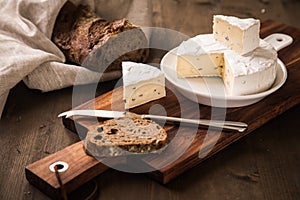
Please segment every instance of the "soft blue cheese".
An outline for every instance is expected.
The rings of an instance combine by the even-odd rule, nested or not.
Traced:
[[[215,39],[225,45],[229,48],[237,52],[242,55],[246,54],[252,51],[259,46],[259,40],[260,21],[256,19],[250,18],[242,19],[232,16],[214,15],[213,20],[213,34]]]
[[[123,98],[126,109],[132,108],[146,103],[166,96],[165,85],[165,78],[163,73],[157,68],[150,65],[145,64],[141,63],[136,63],[127,61],[122,63],[123,83]]]

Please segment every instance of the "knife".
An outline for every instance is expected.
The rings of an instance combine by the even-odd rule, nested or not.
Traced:
[[[67,111],[62,113],[57,116],[59,117],[63,117],[68,118],[72,116],[89,116],[93,117],[110,118],[132,117],[138,118],[164,121],[181,123],[186,124],[195,124],[207,127],[220,128],[227,130],[243,132],[247,129],[248,125],[245,123],[241,122],[216,120],[196,119],[190,119],[174,117],[163,116],[146,114],[137,114],[132,112],[128,112],[103,110],[70,110],[72,111]]]

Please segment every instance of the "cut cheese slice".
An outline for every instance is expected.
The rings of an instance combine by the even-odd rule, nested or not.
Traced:
[[[140,63],[128,62],[122,62],[123,84],[123,98],[125,105],[125,109],[132,108],[146,103],[166,96],[165,85],[165,78],[163,73],[157,68],[150,65]]]
[[[198,77],[202,76],[199,67],[203,66],[206,72],[211,71],[211,74],[205,74],[207,75],[216,76],[216,74],[222,78],[228,95],[232,95],[236,96],[257,93],[268,89],[274,82],[276,75],[277,53],[273,47],[265,41],[261,40],[258,48],[251,52],[245,55],[241,55],[234,51],[226,48],[224,45],[214,39],[213,34],[203,34],[190,39],[197,43],[199,47],[196,51],[195,48],[188,48],[187,44],[192,44],[187,42],[182,43],[184,47],[179,46],[177,53],[177,64],[176,68],[179,77],[183,77],[187,78],[192,77]],[[224,61],[217,62],[215,55],[220,56]],[[194,68],[195,73],[193,73],[188,69]],[[182,62],[182,57],[185,57],[185,62]],[[193,61],[200,59],[198,63]],[[185,54],[184,49],[188,49]],[[211,57],[211,61],[207,60]],[[219,70],[215,70],[217,66]],[[190,71],[189,75],[186,71]],[[206,52],[202,50],[207,50]]]
[[[222,69],[224,61],[223,60],[223,55],[221,54],[216,54],[218,53],[212,54],[201,54],[197,56],[187,55],[180,55],[178,58],[177,62],[177,66],[178,76],[181,77],[190,77],[209,76],[220,76],[220,73]]]
[[[200,35],[183,42],[178,48],[177,53],[178,57],[177,58],[177,64],[176,68],[177,72],[179,78],[188,77],[211,76],[220,76],[224,62],[223,55],[223,51],[226,50],[226,46],[225,46],[220,43],[215,42],[211,34],[203,34],[205,35]]]
[[[242,19],[235,17],[231,16],[215,15],[213,19],[213,30],[214,38],[218,41],[225,45],[229,48],[237,52],[242,55],[243,55],[252,51],[259,46],[259,40],[260,21],[252,18]]]

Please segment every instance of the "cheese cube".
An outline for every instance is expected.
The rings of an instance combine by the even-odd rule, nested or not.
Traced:
[[[128,62],[122,62],[123,84],[123,98],[125,105],[125,109],[132,108],[146,103],[166,96],[165,85],[165,78],[163,73],[157,68],[150,65],[140,63]]]
[[[237,52],[242,55],[246,54],[256,49],[259,45],[259,40],[260,21],[256,19],[250,18],[244,19],[240,19],[236,17],[231,16],[215,15],[213,18],[213,34],[215,39],[225,45],[229,48]]]

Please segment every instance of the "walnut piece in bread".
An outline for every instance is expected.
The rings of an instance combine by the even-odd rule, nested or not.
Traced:
[[[95,157],[104,157],[119,156],[131,154],[152,153],[157,153],[165,147],[167,143],[167,134],[165,130],[158,124],[151,120],[138,118],[133,118],[123,117],[125,118],[120,118],[108,120],[103,123],[96,128],[92,130],[88,131],[86,138],[84,142],[85,149],[87,153]]]

